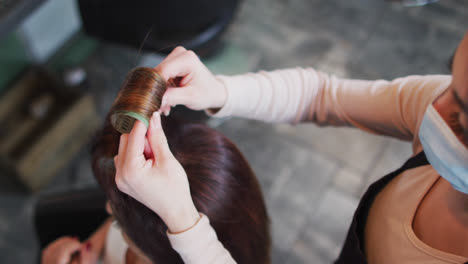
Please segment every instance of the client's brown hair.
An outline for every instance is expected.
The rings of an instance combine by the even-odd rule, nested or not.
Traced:
[[[187,174],[194,203],[199,211],[207,215],[220,241],[238,263],[270,263],[270,252],[271,240],[269,230],[269,220],[259,184],[251,168],[241,153],[231,141],[215,130],[200,124],[178,123],[175,119],[162,117],[162,126],[168,141],[169,146],[176,159],[181,163]],[[120,134],[111,125],[107,116],[104,127],[97,137],[92,151],[93,157],[92,165],[95,176],[111,202],[114,215],[128,237],[155,263],[184,263],[177,252],[172,249],[166,234],[167,227],[158,215],[131,197],[119,191],[115,182],[115,169],[113,159],[118,152],[118,147]]]

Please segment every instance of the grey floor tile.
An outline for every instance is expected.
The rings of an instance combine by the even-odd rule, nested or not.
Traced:
[[[265,195],[268,196],[271,189],[276,178],[284,174],[289,175],[287,172],[303,159],[301,154],[295,152],[296,148],[292,146],[281,147],[286,143],[280,139],[271,134],[271,125],[255,121],[237,119],[233,119],[223,123],[217,129],[234,142],[244,155],[256,174],[262,186]]]
[[[7,239],[10,244],[23,250],[36,250],[36,243],[35,230],[33,226],[34,200],[32,199],[27,200],[22,207],[15,209],[19,211],[19,213],[16,217],[12,217],[12,223],[9,227],[7,231],[3,234]]]
[[[320,199],[320,194],[327,189],[328,184],[332,181],[338,165],[332,160],[308,147],[289,140],[282,134],[276,133],[275,125],[267,124],[256,121],[237,119],[232,119],[224,122],[218,129],[234,141],[251,163],[264,189],[266,200],[272,223],[273,240],[276,247],[285,250],[290,248],[299,234],[299,229],[304,223],[309,212],[315,209]]]
[[[286,197],[282,196],[266,200],[271,220],[273,246],[287,252],[292,248],[293,244],[298,238],[302,231],[301,229],[304,225],[306,223],[309,209],[298,205]]]
[[[366,39],[379,20],[382,12],[387,5],[381,1],[364,0],[350,1],[319,1],[297,0],[291,0],[289,6],[289,10],[293,15],[284,18],[284,23],[289,23],[297,27],[304,28],[305,30],[315,27],[319,27],[331,32],[355,44],[360,43]],[[317,10],[311,14],[310,10]]]
[[[4,264],[11,263],[19,264],[22,263],[26,264],[35,263],[39,260],[35,249],[21,248],[15,247],[15,250],[8,249],[4,250],[0,249],[0,263],[6,263]]]
[[[24,215],[22,213],[27,205],[30,198],[25,194],[18,193],[20,194],[16,194],[2,195],[0,197],[0,234],[4,234],[14,226],[14,221],[11,220],[20,218]]]
[[[356,65],[365,65],[374,71],[374,75],[378,75],[382,78],[387,79],[391,79],[412,74],[447,73],[446,63],[460,40],[463,33],[455,31],[443,29],[435,23],[428,17],[435,17],[422,10],[430,9],[435,7],[426,7],[415,9],[402,9],[389,6],[382,15],[381,21],[370,36],[363,47],[362,52],[356,54],[352,63]],[[413,10],[418,10],[422,13],[426,13],[424,18],[421,17],[422,14],[414,15],[408,15]],[[452,23],[456,23],[456,19],[452,19]]]
[[[367,182],[364,187],[367,188],[367,186],[389,173],[399,168],[413,155],[412,150],[411,144],[412,143],[395,139],[388,139],[388,143],[383,147],[383,153],[375,163],[375,167],[369,172],[369,178]]]
[[[297,126],[284,126],[278,127],[279,132],[303,143],[302,144],[311,146],[314,150],[327,155],[337,160],[341,163],[365,173],[372,164],[376,155],[380,152],[383,145],[385,144],[386,138],[368,133],[362,131],[354,128],[342,127],[338,128],[334,127],[321,127],[311,124],[305,124]]]
[[[257,121],[237,119],[232,119],[226,121],[217,129],[234,141],[241,151],[246,157],[253,167],[266,193],[267,197],[286,195],[298,204],[302,204],[311,199],[317,190],[321,190],[326,184],[332,180],[333,176],[332,172],[336,169],[337,165],[334,160],[312,149],[307,145],[303,145],[290,140],[283,134],[277,133],[277,125],[263,123]]]
[[[339,191],[352,196],[353,197],[358,198],[362,197],[364,185],[367,183],[368,179],[367,173],[363,173],[356,170],[352,168],[346,166],[341,168],[335,173],[333,181],[333,188],[335,188]]]
[[[394,5],[392,11],[399,12],[406,16],[411,16],[421,20],[426,21],[430,18],[432,24],[436,27],[438,27],[445,31],[457,32],[460,34],[464,34],[465,30],[464,28],[459,26],[460,25],[467,21],[465,19],[468,14],[468,9],[466,3],[461,0],[446,0],[442,1],[439,1],[436,3],[417,8],[402,8]]]
[[[317,209],[313,212],[307,222],[302,228],[301,235],[292,248],[296,255],[305,260],[305,262],[319,259],[320,263],[331,263],[338,255],[340,251],[355,209],[358,203],[357,199],[332,188],[326,191]]]
[[[364,49],[353,62],[358,65],[369,65],[381,78],[390,79],[412,74],[423,74],[423,69],[416,67],[419,61],[431,61],[425,49],[425,43],[429,37],[429,24],[425,21],[420,21],[414,18],[404,16],[400,18],[387,15],[382,24],[386,26],[379,27],[377,31],[372,35],[366,44]],[[407,30],[400,30],[403,25],[410,25]],[[416,48],[414,43],[418,43],[421,47]],[[389,26],[395,24],[401,25],[399,27]],[[385,61],[384,65],[381,61]]]
[[[0,217],[3,221],[7,219],[8,225],[8,229],[0,231],[0,263],[32,263],[32,260],[36,257],[37,251],[37,242],[35,236],[35,232],[32,221],[33,218],[34,198],[17,197],[15,198],[9,197],[8,199],[4,198],[0,198],[2,204],[0,207],[2,212],[8,212],[8,216],[5,218],[1,216]]]
[[[290,250],[285,250],[275,247],[274,247],[272,251],[272,264],[298,264],[305,263],[307,262],[303,262],[303,260],[299,258]],[[317,263],[315,262],[308,262],[311,263]]]
[[[271,70],[281,68],[312,67],[321,71],[331,72],[340,77],[349,77],[348,68],[349,62],[352,58],[351,54],[356,53],[356,47],[347,41],[333,33],[321,28],[310,30],[310,32],[282,26],[284,31],[292,35],[287,43],[281,43],[277,50],[272,50],[264,51],[259,64],[260,69]]]
[[[327,235],[340,249],[346,233],[351,222],[352,216],[358,204],[358,199],[348,195],[333,188],[329,188],[324,194],[320,203],[316,211],[311,213],[311,218],[309,224],[311,228],[310,230],[316,230],[327,234]]]
[[[241,46],[234,43],[225,43],[225,47],[213,58],[209,58],[203,61],[208,68],[215,74],[230,75],[241,74],[246,72],[253,71],[257,69],[260,58],[260,54],[252,50],[249,50]]]
[[[296,149],[295,151],[303,161],[301,163],[292,165],[289,170],[280,177],[276,178],[274,185],[269,196],[270,200],[282,195],[299,206],[308,207],[312,209],[321,192],[328,187],[328,185],[332,180],[337,167],[337,164],[323,156],[310,150]],[[288,164],[284,164],[284,166],[288,166]]]
[[[327,252],[322,248],[334,248],[335,246],[331,240],[322,233],[316,232],[309,230],[306,235],[313,237],[315,239],[312,241],[304,236],[295,242],[293,247],[291,250],[296,258],[301,260],[299,263],[317,263],[328,264],[332,263],[337,256],[330,256],[333,255]],[[319,241],[320,245],[315,244]],[[292,264],[297,262],[288,262]]]

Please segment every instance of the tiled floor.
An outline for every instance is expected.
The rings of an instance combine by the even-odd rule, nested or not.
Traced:
[[[464,0],[444,0],[430,6],[406,8],[378,0],[245,0],[232,26],[223,38],[226,48],[216,57],[205,62],[215,73],[232,74],[263,69],[268,70],[285,67],[310,66],[347,78],[388,79],[411,74],[448,73],[446,63],[467,28],[468,6]],[[312,124],[294,126],[265,124],[260,122],[234,118],[222,120],[210,120],[210,123],[232,139],[246,155],[261,182],[271,218],[274,244],[273,263],[329,263],[338,255],[352,215],[360,196],[371,182],[402,164],[411,154],[411,147],[409,143],[369,134],[350,128],[320,128]],[[31,221],[32,210],[37,197],[5,190],[0,195],[0,263],[32,263],[37,252]],[[100,114],[106,113],[127,71],[134,66],[137,52],[126,48],[103,44],[84,64],[89,74],[89,89],[96,97]],[[89,166],[89,156],[84,149],[70,167],[60,173],[43,193],[95,185]],[[162,58],[144,53],[139,64],[155,66]]]

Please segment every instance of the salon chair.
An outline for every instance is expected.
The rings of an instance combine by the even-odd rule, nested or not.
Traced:
[[[104,221],[109,216],[105,210],[106,197],[102,190],[96,187],[82,190],[74,190],[61,193],[50,194],[40,197],[36,205],[34,215],[34,224],[41,251],[51,242],[60,237],[65,236],[78,236],[82,241],[88,238]]]
[[[137,49],[142,48],[150,51],[168,54],[175,46],[183,46],[188,49],[194,50],[200,57],[205,57],[214,53],[220,45],[219,38],[230,23],[240,2],[240,0],[160,0],[138,0],[134,1],[120,0],[77,0],[85,32],[99,39],[111,42],[129,45]]]

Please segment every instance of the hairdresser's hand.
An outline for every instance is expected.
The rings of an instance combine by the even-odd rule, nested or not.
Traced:
[[[81,243],[77,238],[69,237],[63,237],[56,240],[47,246],[42,252],[41,263],[44,264],[96,264],[98,260],[98,255],[91,248],[91,243]]]
[[[199,218],[199,214],[194,205],[190,192],[187,176],[183,168],[170,151],[164,132],[161,126],[161,122],[159,113],[155,112],[150,121],[147,136],[154,158],[146,159],[144,155],[146,126],[137,120],[130,134],[123,134],[120,139],[119,152],[115,158],[116,172],[116,183],[119,189],[137,200],[158,214],[168,227],[170,232],[174,233],[187,230],[195,224]]]
[[[176,47],[168,56],[165,60],[158,65],[155,69],[161,73],[166,80],[178,80],[174,83],[179,87],[169,87],[163,98],[160,112],[168,115],[171,107],[177,105],[182,104],[193,110],[202,110],[212,108],[220,108],[226,103],[227,93],[222,82],[215,77],[200,60],[193,51],[188,51],[182,47]]]

